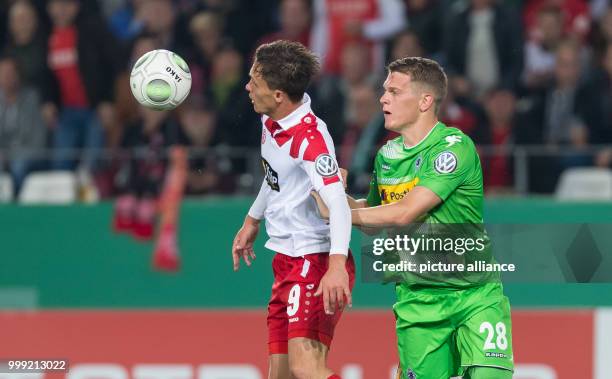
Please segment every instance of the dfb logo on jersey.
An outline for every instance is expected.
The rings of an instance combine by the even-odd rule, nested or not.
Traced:
[[[324,177],[332,177],[338,173],[338,168],[337,164],[331,155],[327,154],[321,154],[316,158],[315,163],[316,172],[320,175]]]
[[[264,171],[266,181],[272,190],[274,190],[278,192],[280,192],[279,182],[278,178],[278,174],[273,170],[267,161],[263,158],[262,159],[262,163]]]
[[[452,152],[448,151],[444,151],[437,156],[434,163],[435,169],[438,173],[444,174],[451,173],[456,169],[457,163],[457,157]]]

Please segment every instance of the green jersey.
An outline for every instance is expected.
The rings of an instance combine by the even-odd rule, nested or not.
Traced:
[[[512,333],[509,300],[504,296],[498,273],[472,272],[466,271],[454,275],[448,272],[430,272],[426,274],[410,271],[390,279],[396,281],[397,302],[394,306],[400,363],[401,378],[445,378],[465,375],[482,377],[511,378],[513,368]],[[438,252],[410,255],[405,250],[391,251],[391,264],[399,257],[404,261],[420,264],[431,262],[461,263],[467,266],[477,261],[493,262],[490,242],[483,227],[483,179],[480,161],[473,141],[459,130],[437,123],[427,136],[418,144],[409,148],[404,145],[402,136],[390,141],[377,153],[368,201],[369,206],[385,205],[399,201],[416,186],[423,186],[434,192],[442,201],[408,228],[409,233],[391,230],[389,234],[419,236],[422,232],[429,237],[439,235],[439,231],[451,224],[456,241],[470,237],[483,237],[485,248],[477,252],[459,254],[456,248],[441,256]],[[486,333],[495,326],[496,343],[486,344],[492,334]]]
[[[379,151],[375,159],[373,175],[367,200],[369,206],[389,204],[401,200],[414,186],[425,186],[441,198],[442,203],[430,211],[425,217],[424,222],[455,224],[468,223],[483,224],[483,180],[480,160],[473,141],[459,129],[448,127],[439,121],[425,138],[414,147],[406,147],[401,136],[389,141]]]
[[[482,271],[483,264],[492,263],[491,246],[483,226],[483,179],[480,161],[474,142],[461,131],[438,122],[421,142],[411,147],[406,147],[401,136],[389,141],[381,148],[376,156],[370,190],[367,200],[369,206],[385,205],[399,201],[416,186],[427,187],[443,201],[403,231],[393,229],[389,234],[404,235],[426,241],[421,246],[429,247],[409,256],[406,252],[398,251],[386,257],[387,262],[394,263],[400,260],[417,264],[432,262],[455,264],[452,272],[406,272],[399,277],[395,274],[387,275],[385,280],[400,281],[413,285],[452,287],[466,287],[499,280],[499,274]],[[465,248],[469,241],[471,250]]]

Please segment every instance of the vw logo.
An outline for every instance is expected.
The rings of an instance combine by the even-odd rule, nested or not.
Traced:
[[[331,155],[327,154],[321,154],[316,158],[315,163],[315,167],[318,174],[325,177],[329,177],[334,175],[338,173],[338,168],[337,164]]]
[[[454,153],[448,151],[444,151],[437,156],[434,163],[435,169],[438,172],[442,174],[452,173],[456,169],[457,163],[457,159]]]

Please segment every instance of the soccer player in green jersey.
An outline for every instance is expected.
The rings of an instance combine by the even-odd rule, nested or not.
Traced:
[[[381,101],[386,128],[401,134],[381,148],[376,156],[370,190],[367,199],[356,200],[349,197],[353,224],[365,227],[399,227],[414,223],[451,224],[483,224],[483,182],[481,164],[473,141],[458,129],[449,127],[438,121],[437,114],[447,90],[447,77],[437,62],[423,58],[410,57],[397,60],[389,65]],[[512,377],[513,365],[510,307],[499,281],[463,282],[454,279],[437,282],[424,280],[420,282],[401,281],[396,283],[397,301],[394,306],[400,361],[399,377],[409,379],[446,379],[457,376],[472,379],[504,379]]]

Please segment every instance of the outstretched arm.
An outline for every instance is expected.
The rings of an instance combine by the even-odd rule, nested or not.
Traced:
[[[427,188],[422,186],[417,186],[398,202],[374,207],[355,209],[351,210],[352,221],[353,225],[369,227],[402,226],[413,222],[443,201],[434,192]]]

